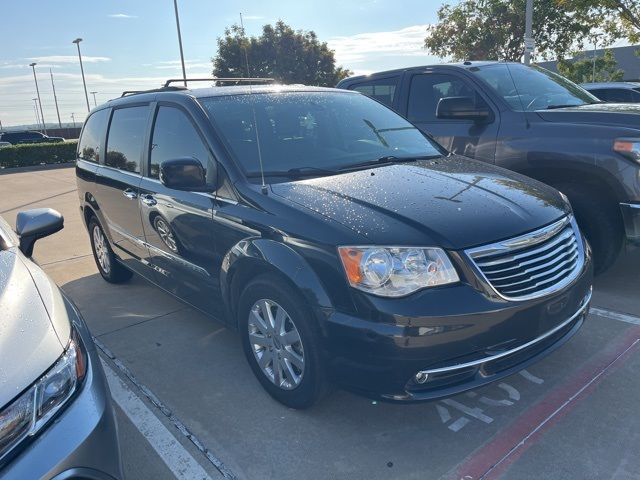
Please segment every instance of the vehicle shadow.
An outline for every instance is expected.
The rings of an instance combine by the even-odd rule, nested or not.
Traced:
[[[640,247],[626,246],[614,265],[606,272],[596,277],[594,283],[595,291],[593,299],[593,305],[617,312],[640,316],[640,295],[638,295],[638,285],[640,278]]]
[[[255,378],[244,357],[237,333],[174,299],[137,276],[123,285],[107,284],[97,273],[65,283],[62,287],[78,306],[95,336],[128,367],[139,382],[148,388],[216,455],[240,478],[300,478],[317,479],[336,478],[421,478],[426,470],[434,479],[448,472],[463,459],[537,402],[560,382],[592,352],[600,348],[619,326],[593,321],[562,348],[528,370],[491,385],[444,400],[412,405],[390,404],[371,400],[337,389],[313,408],[303,411],[288,409],[270,398]]]

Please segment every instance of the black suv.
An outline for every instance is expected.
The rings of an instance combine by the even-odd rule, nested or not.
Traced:
[[[590,303],[592,274],[590,251],[577,228],[568,201],[553,188],[497,167],[450,154],[393,111],[357,92],[299,86],[261,86],[152,91],[125,96],[95,109],[87,119],[79,141],[77,167],[78,193],[98,269],[107,282],[123,282],[135,272],[183,301],[239,330],[246,357],[264,389],[281,402],[297,409],[311,405],[332,381],[367,395],[398,401],[426,400],[463,391],[513,373],[561,345],[580,328]]]
[[[603,82],[599,83],[588,83],[580,84],[583,88],[602,101],[612,103],[640,103],[640,82]]]
[[[36,131],[20,131],[16,132],[5,132],[0,134],[0,141],[10,143],[14,145],[18,144],[35,143],[60,143],[65,141],[65,139],[61,137],[51,137]]]
[[[538,67],[528,67],[518,63],[486,62],[466,62],[457,64],[417,67],[378,73],[345,79],[337,87],[360,91],[393,108],[452,152],[508,168],[553,186],[569,197],[579,224],[593,247],[595,272],[604,271],[615,261],[625,237],[631,242],[640,243],[640,105],[624,104],[604,104],[595,97],[563,77]]]

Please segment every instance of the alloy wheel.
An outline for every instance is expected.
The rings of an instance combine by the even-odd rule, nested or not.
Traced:
[[[109,274],[111,266],[107,241],[101,229],[98,225],[95,225],[93,229],[93,239],[95,254],[99,264],[105,274]]]
[[[304,374],[305,358],[301,337],[295,324],[284,308],[272,300],[266,299],[260,299],[254,303],[249,313],[248,328],[249,342],[256,360],[261,370],[272,383],[285,390],[294,390],[301,382]]]

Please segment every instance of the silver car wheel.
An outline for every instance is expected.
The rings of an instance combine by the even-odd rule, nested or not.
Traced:
[[[155,226],[158,233],[161,239],[165,244],[172,252],[177,253],[178,251],[177,244],[174,237],[173,233],[168,225],[161,217],[157,217],[155,221]]]
[[[96,258],[100,266],[104,273],[108,275],[111,269],[109,253],[107,241],[101,229],[98,225],[95,225],[93,229],[93,239],[94,247]]]
[[[304,351],[300,335],[295,324],[284,308],[272,300],[260,299],[254,303],[249,313],[248,327],[249,341],[253,353],[260,368],[270,381],[280,388],[286,390],[293,390],[301,383],[304,373]]]

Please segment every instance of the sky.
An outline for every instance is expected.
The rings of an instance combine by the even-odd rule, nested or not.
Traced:
[[[0,120],[3,126],[35,123],[34,101],[36,90],[30,63],[34,61],[46,124],[58,124],[49,70],[53,73],[62,123],[71,122],[71,113],[80,122],[87,112],[76,46],[72,41],[79,36],[88,91],[95,91],[98,104],[120,95],[121,91],[159,87],[167,78],[181,78],[176,26],[172,0],[61,0],[51,1],[21,0],[4,4],[0,33]],[[360,74],[401,67],[429,64],[438,60],[422,48],[427,26],[435,22],[440,0],[327,0],[319,1],[287,0],[235,0],[226,2],[210,0],[178,0],[187,75],[193,77],[211,76],[212,67],[211,58],[216,55],[217,38],[223,34],[225,27],[238,22],[241,11],[248,35],[259,34],[263,25],[281,19],[296,29],[312,30],[335,51],[337,64]],[[89,94],[90,105],[94,105],[93,95]]]

